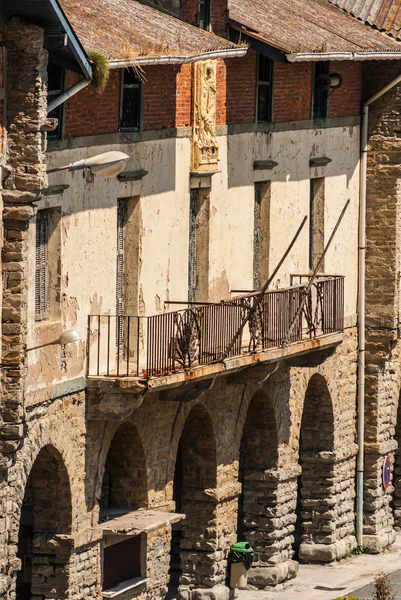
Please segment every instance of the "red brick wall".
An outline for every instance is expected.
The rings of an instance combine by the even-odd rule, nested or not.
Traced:
[[[343,81],[341,87],[334,91],[330,96],[328,105],[329,113],[329,117],[335,117],[356,116],[360,115],[361,111],[362,77],[362,62],[357,62],[344,61],[340,62],[332,62],[330,65],[330,73],[338,73],[343,77]]]
[[[311,118],[312,93],[312,82],[314,70],[312,63],[286,64],[278,62],[274,63],[273,112],[273,122],[307,120]]]
[[[163,128],[175,127],[176,117],[175,118],[176,98],[176,79],[178,68],[172,65],[154,66],[144,67],[146,80],[143,87],[143,130],[150,130]]]
[[[230,59],[226,60],[226,92],[227,98],[226,102],[227,124],[244,123],[255,122],[256,83],[256,73],[257,55],[254,51],[249,50],[245,57],[237,59]]]
[[[191,125],[191,108],[192,86],[192,65],[188,64],[186,65],[182,65],[177,73],[176,82],[176,127],[186,127]]]
[[[220,34],[224,34],[226,29],[227,7],[227,0],[211,0],[211,24],[213,32]],[[184,21],[197,26],[198,20],[199,0],[182,0],[182,8],[181,15]]]
[[[219,59],[217,61],[217,79],[216,108],[216,126],[225,125],[227,121],[227,108],[226,104],[227,100],[226,89],[226,64],[223,60]]]
[[[92,85],[82,90],[65,103],[65,137],[76,137],[118,132],[119,122],[120,75],[119,70],[111,70],[110,79],[103,93],[98,93]],[[69,73],[67,79],[67,86],[70,87],[78,78],[75,74]]]

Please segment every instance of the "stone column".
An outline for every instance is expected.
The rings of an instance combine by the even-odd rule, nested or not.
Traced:
[[[301,469],[297,464],[292,467],[266,471],[248,470],[244,476],[244,524],[246,528],[245,536],[256,552],[256,560],[248,574],[248,582],[260,590],[269,586],[273,586],[295,577],[298,571],[298,563],[292,560],[293,552],[292,548],[294,527],[296,519],[297,479]]]
[[[354,506],[355,500],[355,462],[356,446],[347,452],[321,452],[314,455],[310,454],[304,455],[302,459],[301,498],[302,541],[299,552],[300,559],[306,562],[331,562],[347,555],[349,551],[356,547]]]
[[[47,125],[47,96],[46,83],[47,53],[43,48],[44,34],[42,28],[12,19],[8,24],[5,39],[7,50],[7,95],[8,121],[6,166],[4,171],[6,175],[4,188],[1,192],[3,205],[2,224],[2,257],[3,289],[2,320],[2,397],[0,407],[0,476],[4,477],[23,441],[25,417],[23,407],[25,376],[25,355],[27,324],[27,280],[28,234],[29,220],[34,216],[35,210],[33,202],[36,198],[35,191],[47,185],[44,149],[46,137],[42,131]],[[14,576],[20,562],[15,558],[16,547],[11,543],[8,555],[0,559],[0,570],[5,574],[0,583],[0,594],[7,590],[14,598],[15,582]],[[9,497],[8,490],[6,486],[0,488],[0,502],[11,511],[13,499]],[[8,533],[0,533],[0,547],[7,548]]]

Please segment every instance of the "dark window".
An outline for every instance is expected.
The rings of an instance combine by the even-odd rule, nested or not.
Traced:
[[[103,589],[107,590],[125,581],[141,576],[140,563],[141,540],[140,536],[135,536],[126,540],[104,548],[103,579]]]
[[[199,0],[199,6],[198,19],[199,25],[202,29],[209,30],[211,25],[211,0]]]
[[[62,93],[64,89],[64,69],[55,64],[51,63],[48,66],[48,104]],[[64,104],[61,104],[48,114],[48,118],[58,118],[58,124],[55,130],[48,132],[48,139],[60,139],[62,135],[63,122]]]
[[[197,268],[196,259],[197,261],[196,234],[197,211],[198,205],[198,190],[194,189],[190,193],[189,229],[189,242],[188,265],[188,302],[190,303],[195,302],[196,296],[196,278]]]
[[[136,131],[140,129],[141,107],[141,83],[133,69],[126,69],[123,73],[121,104],[120,130],[127,131]]]
[[[36,221],[36,245],[35,268],[35,320],[42,320],[47,318],[47,292],[48,270],[48,215],[46,211],[38,211]]]
[[[119,199],[117,206],[117,246],[116,269],[116,314],[117,318],[116,329],[116,344],[119,348],[123,342],[123,319],[118,318],[124,314],[124,255],[125,237],[124,233],[126,216],[126,205],[124,199]]]
[[[320,62],[317,62],[315,66],[315,77],[313,103],[313,119],[323,119],[327,118],[328,100],[328,96],[329,92],[327,90],[323,89],[321,83],[319,86],[319,76],[324,75],[329,75],[329,61],[324,61]]]
[[[273,60],[263,55],[259,55],[258,76],[258,110],[257,117],[259,122],[271,122],[272,118],[272,108],[273,86]]]

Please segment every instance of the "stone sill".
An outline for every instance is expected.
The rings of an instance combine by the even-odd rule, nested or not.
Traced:
[[[123,582],[114,587],[107,590],[102,591],[102,597],[111,599],[116,598],[121,594],[137,587],[144,584],[149,581],[149,578],[138,577]]]

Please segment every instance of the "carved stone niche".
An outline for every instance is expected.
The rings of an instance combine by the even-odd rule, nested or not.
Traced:
[[[195,62],[194,91],[194,104],[193,108],[194,114],[193,124],[194,122],[192,153],[192,171],[215,171],[217,167],[219,158],[218,154],[218,145],[216,133],[216,122],[217,68],[216,61],[211,60]]]

